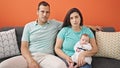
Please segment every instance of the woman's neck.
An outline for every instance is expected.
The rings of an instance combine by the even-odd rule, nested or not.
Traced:
[[[75,27],[77,26],[71,28],[73,29],[73,30],[77,32],[79,32],[81,30],[81,26]]]

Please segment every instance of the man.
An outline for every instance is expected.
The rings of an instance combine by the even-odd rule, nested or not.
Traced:
[[[54,55],[54,51],[53,49],[55,38],[57,34],[58,30],[60,30],[61,26],[61,23],[54,20],[49,20],[48,22],[48,20],[50,13],[50,6],[47,2],[43,1],[41,2],[40,2],[38,6],[38,10],[37,13],[38,17],[37,21],[34,21],[29,23],[25,25],[22,38],[21,49],[22,56],[20,56],[14,57],[2,62],[0,66],[1,66],[0,68],[67,68],[65,64],[62,60],[55,56]]]
[[[50,6],[47,2],[43,1],[38,4],[38,12],[37,10],[38,19],[35,21],[33,21],[25,25],[22,38],[21,49],[22,56],[17,56],[4,61],[0,64],[0,68],[67,68],[65,63],[60,59],[58,57],[54,56],[54,45],[56,36],[58,31],[61,29],[62,23],[54,20],[48,20],[50,13]]]

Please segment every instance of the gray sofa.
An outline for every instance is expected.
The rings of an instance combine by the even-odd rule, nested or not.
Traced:
[[[92,64],[92,68],[120,68],[120,60],[113,59],[109,58],[101,57],[94,57],[96,56],[92,57],[93,59]],[[2,27],[1,29],[0,27],[0,32],[3,31],[8,30],[13,28],[17,29],[16,30],[17,41],[18,45],[20,51],[21,44],[21,40],[23,29],[25,27]],[[112,32],[116,31],[113,29],[115,28],[109,27],[105,27],[104,26],[103,31]],[[8,57],[6,58],[0,59],[0,63],[1,62],[11,57]],[[94,30],[93,32],[95,33]],[[14,56],[10,56],[12,57]]]

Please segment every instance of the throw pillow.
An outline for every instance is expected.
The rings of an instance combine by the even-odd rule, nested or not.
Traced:
[[[96,32],[96,39],[98,47],[98,52],[95,56],[105,57],[112,58],[120,60],[120,32]]]
[[[19,55],[20,53],[20,51],[19,51],[16,39],[15,29],[10,29],[12,30],[4,31],[0,32],[0,59],[2,58],[11,57],[9,56]]]

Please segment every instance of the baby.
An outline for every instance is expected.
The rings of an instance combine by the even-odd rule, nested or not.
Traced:
[[[80,40],[80,41],[77,42],[74,47],[75,52],[71,57],[74,63],[75,61],[76,65],[78,61],[78,57],[81,53],[81,52],[89,50],[93,49],[92,48],[91,44],[89,42],[89,36],[87,34],[83,34]],[[92,60],[92,58],[90,57],[85,57],[85,62],[89,64],[91,64]]]

